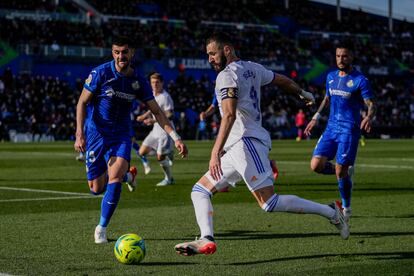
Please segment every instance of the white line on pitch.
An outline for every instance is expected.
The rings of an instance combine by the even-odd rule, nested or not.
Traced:
[[[400,165],[390,165],[372,164],[363,164],[357,163],[356,165],[357,169],[359,167],[381,168],[388,169],[407,169],[409,170],[414,169],[414,166]],[[310,164],[310,162],[302,161],[278,161],[276,160],[277,163],[281,163],[281,164],[285,163],[288,164]]]
[[[35,198],[17,199],[10,199],[0,200],[0,203],[7,202],[19,202],[34,201],[38,201],[57,200],[61,200],[80,199],[87,199],[100,198],[103,196],[101,195],[97,196],[87,195],[89,196],[83,195],[85,196],[67,197],[59,197],[41,198]]]
[[[49,190],[35,189],[23,188],[5,187],[0,186],[0,190],[7,190],[20,191],[29,192],[48,193],[55,194],[74,195],[78,195],[89,196],[92,194],[88,193],[84,193],[70,192],[59,191]]]

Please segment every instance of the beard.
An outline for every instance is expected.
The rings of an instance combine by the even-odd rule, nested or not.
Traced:
[[[343,65],[341,67],[337,66],[340,71],[347,72],[351,69],[351,65],[349,64],[345,65],[341,64]]]
[[[224,55],[223,53],[220,57],[220,63],[215,63],[211,64],[215,71],[218,73],[225,69],[225,68],[227,64],[227,59]]]

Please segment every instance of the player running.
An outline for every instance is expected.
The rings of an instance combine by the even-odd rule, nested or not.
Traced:
[[[175,182],[172,176],[172,162],[174,148],[172,146],[173,142],[169,136],[157,122],[150,110],[137,117],[137,121],[143,122],[147,125],[153,125],[153,129],[144,140],[139,150],[139,154],[144,157],[152,151],[156,151],[158,161],[163,171],[165,176],[163,180],[155,185],[158,186],[164,186],[171,185]],[[163,89],[163,78],[161,74],[157,73],[150,74],[150,81],[154,97],[156,101],[165,115],[170,121],[171,126],[174,127],[172,120],[174,113],[174,106],[173,101],[169,93]]]
[[[132,167],[128,173],[131,151],[131,142],[130,131],[131,125],[130,114],[133,100],[137,98],[145,103],[154,115],[159,123],[175,142],[175,145],[183,157],[187,155],[187,149],[154,99],[147,82],[129,65],[135,50],[127,38],[120,37],[113,40],[112,49],[113,61],[105,63],[93,69],[86,80],[77,105],[77,119],[76,138],[74,147],[77,152],[86,152],[86,163],[88,184],[92,194],[96,195],[106,192],[102,199],[100,220],[95,229],[95,243],[108,243],[106,229],[111,217],[115,210],[120,198],[122,188],[121,183],[126,181],[130,186],[135,187],[136,168]],[[87,104],[90,106],[88,123],[84,131]]]
[[[261,92],[261,85],[274,84],[290,93],[300,95],[307,103],[314,104],[314,98],[312,94],[301,89],[295,82],[284,76],[276,74],[257,63],[241,60],[237,57],[230,37],[222,33],[216,33],[206,40],[206,49],[210,63],[218,73],[215,90],[222,119],[218,135],[212,150],[209,166],[209,171],[194,185],[191,195],[197,220],[201,233],[201,238],[193,241],[176,244],[175,249],[178,254],[188,255],[201,254],[213,254],[216,250],[216,244],[213,231],[213,212],[211,197],[220,189],[227,185],[243,180],[263,210],[267,212],[283,212],[317,214],[326,218],[339,229],[343,238],[348,238],[348,227],[340,210],[340,205],[336,204],[332,207],[307,200],[291,195],[279,195],[274,192],[272,171],[268,159],[268,155],[271,148],[271,141],[268,131],[262,127],[262,122],[260,106]]]
[[[309,136],[314,126],[316,125],[321,113],[325,107],[330,106],[330,113],[328,123],[314,150],[310,165],[312,170],[318,173],[325,174],[336,174],[340,195],[342,199],[343,211],[346,219],[348,222],[351,215],[351,195],[353,183],[352,179],[359,140],[361,135],[361,129],[370,132],[372,121],[375,115],[376,107],[374,100],[374,96],[367,78],[352,66],[353,54],[349,45],[341,44],[336,47],[336,62],[338,70],[329,73],[327,77],[326,86],[326,94],[322,102],[314,116],[305,129],[305,134]],[[364,102],[368,109],[366,114],[361,121],[361,112]],[[330,161],[336,157],[336,163],[335,167]]]

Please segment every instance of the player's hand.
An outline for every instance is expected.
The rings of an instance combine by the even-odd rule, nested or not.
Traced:
[[[85,152],[86,150],[86,144],[85,139],[83,134],[76,134],[76,140],[74,144],[74,147],[75,151],[80,152]]]
[[[184,158],[188,156],[188,150],[186,146],[182,141],[183,140],[178,140],[175,142],[175,146],[179,152],[179,155],[183,158]]]
[[[200,119],[200,121],[204,121],[206,118],[206,113],[205,112],[201,112],[199,117]]]
[[[150,118],[148,118],[143,121],[143,122],[145,125],[150,126],[154,124],[154,120]]]
[[[370,132],[372,123],[371,124],[371,120],[369,116],[365,116],[367,117],[364,117],[361,123],[360,129],[364,130],[368,133]]]
[[[141,115],[139,116],[137,116],[136,121],[141,122],[145,120],[145,116]]]
[[[314,97],[312,93],[302,90],[300,94],[299,95],[300,98],[305,101],[306,105],[312,105],[316,103],[314,102],[316,102]]]
[[[309,137],[311,135],[311,131],[317,123],[316,119],[312,119],[307,125],[304,131],[305,135]]]
[[[209,165],[209,170],[212,177],[215,181],[219,181],[221,178],[223,174],[221,167],[221,162],[220,157],[223,155],[220,153],[216,153],[218,154],[212,153]]]

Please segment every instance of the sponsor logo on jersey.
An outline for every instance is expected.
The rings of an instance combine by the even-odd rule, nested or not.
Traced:
[[[124,99],[130,101],[134,100],[135,99],[135,95],[133,94],[129,94],[122,92],[118,91],[114,91],[112,87],[110,87],[105,91],[105,95],[109,97],[113,97],[114,96],[118,98]]]
[[[350,80],[346,83],[347,87],[351,87],[354,86],[353,80]]]
[[[329,84],[333,82],[334,82],[334,80],[330,80],[329,83]]]
[[[257,177],[254,175],[253,175],[250,180],[251,181],[253,182],[257,180]]]
[[[134,90],[138,90],[140,87],[139,83],[140,82],[136,81],[131,84],[131,85]]]
[[[351,93],[346,91],[335,89],[331,89],[330,87],[329,91],[330,95],[340,96],[341,97],[345,98],[349,98],[351,97]]]

